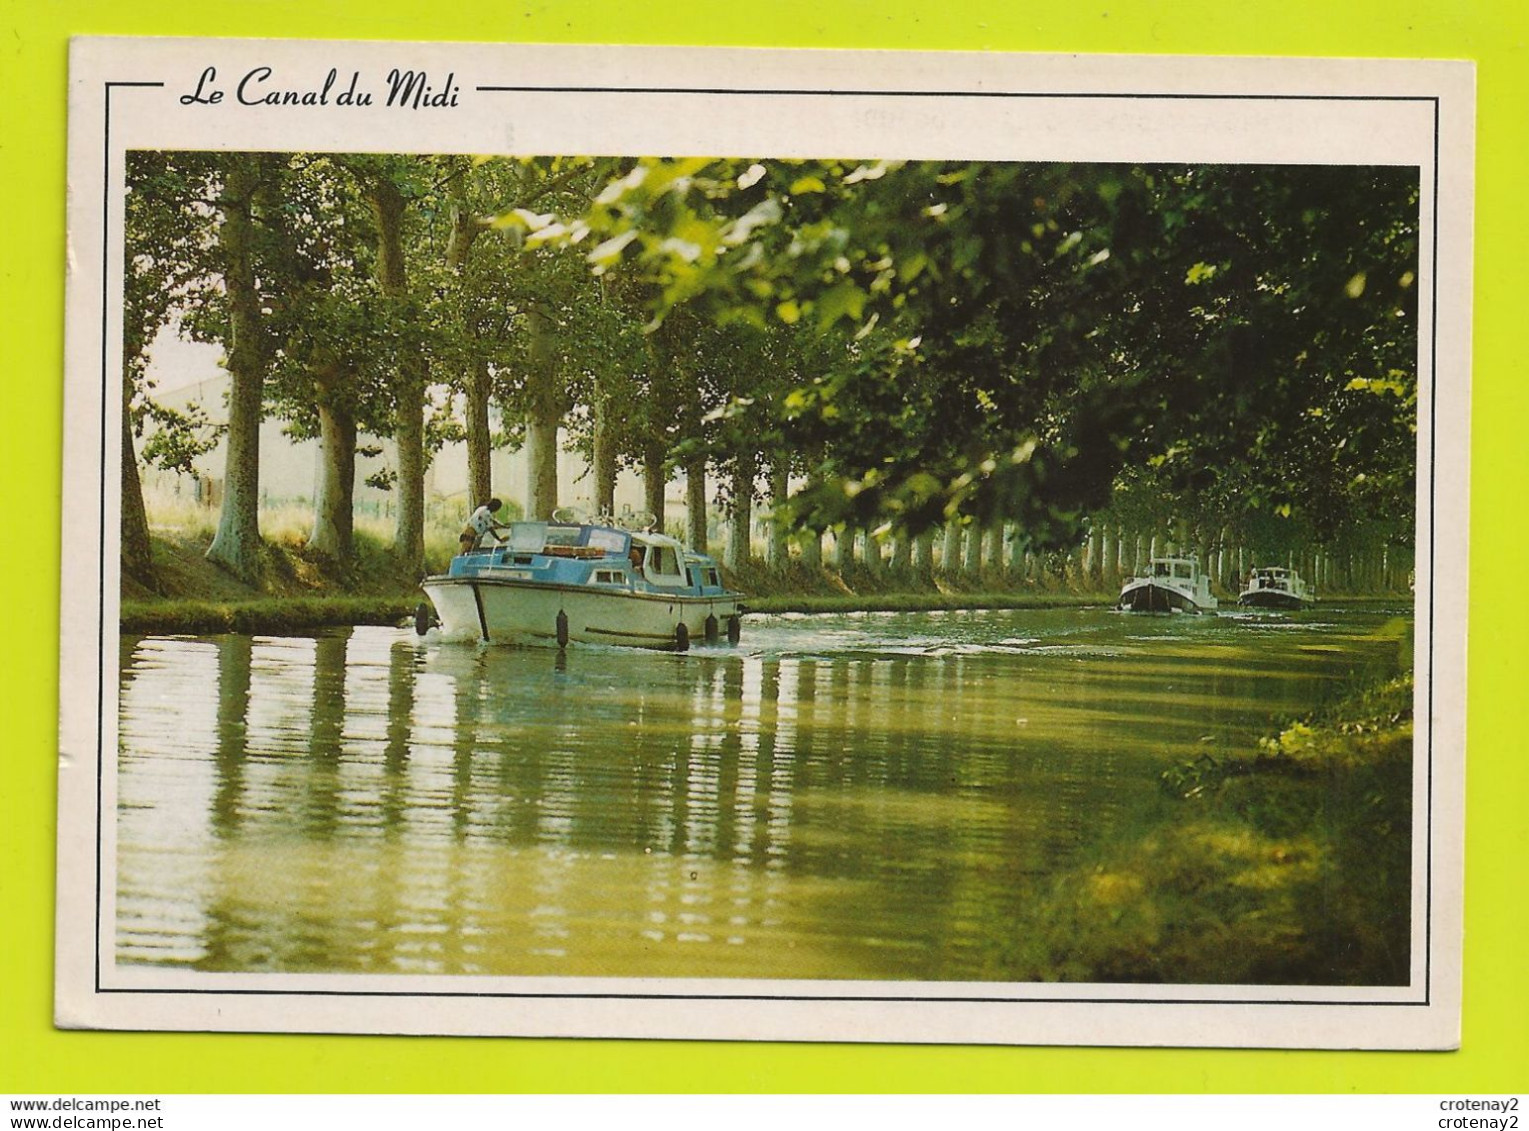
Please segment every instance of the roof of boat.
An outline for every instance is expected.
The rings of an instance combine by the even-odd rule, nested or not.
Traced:
[[[687,548],[675,537],[650,529],[627,526],[617,519],[604,518],[592,520],[584,519],[577,520],[555,517],[549,520],[526,519],[515,522],[511,526],[530,526],[576,528],[609,531],[630,536],[634,544],[645,546],[660,546],[672,548],[686,560],[715,564],[714,557]]]
[[[688,553],[680,542],[673,537],[654,531],[625,531],[630,534],[636,543],[651,545],[661,545],[678,547],[684,552]],[[622,529],[619,527],[607,527],[611,529]]]

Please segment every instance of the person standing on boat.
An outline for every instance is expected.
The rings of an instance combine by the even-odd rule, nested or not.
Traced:
[[[492,498],[487,503],[477,508],[470,517],[460,536],[461,553],[467,553],[477,549],[483,537],[491,531],[495,532],[508,529],[505,525],[498,522],[495,516],[503,505],[500,499]]]

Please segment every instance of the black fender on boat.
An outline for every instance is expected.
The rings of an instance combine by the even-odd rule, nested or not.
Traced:
[[[677,624],[675,631],[675,647],[676,651],[683,652],[688,651],[690,646],[689,630],[685,623],[682,621]]]
[[[569,638],[569,623],[566,611],[560,610],[556,616],[555,631],[557,644],[560,649],[566,648]]]

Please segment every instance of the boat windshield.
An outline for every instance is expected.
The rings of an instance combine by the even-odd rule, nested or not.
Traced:
[[[610,552],[625,553],[631,536],[623,531],[601,527],[590,527],[587,545]]]
[[[510,550],[520,552],[539,552],[547,542],[547,522],[517,522],[511,524],[508,542]]]

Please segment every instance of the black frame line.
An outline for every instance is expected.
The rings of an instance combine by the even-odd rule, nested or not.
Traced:
[[[1143,93],[1113,92],[1073,92],[952,90],[944,91],[868,89],[742,88],[500,85],[477,85],[475,91],[485,93],[617,94],[788,97],[872,97],[927,98],[1138,100],[1372,102],[1410,102],[1437,101],[1436,96],[1377,95],[1221,94],[1170,92]]]
[[[1425,1003],[1431,994],[1432,946],[1432,885],[1433,747],[1434,659],[1432,650],[1435,642],[1437,529],[1437,488],[1438,350],[1439,236],[1440,132],[1440,101],[1436,96],[1433,100],[1433,176],[1431,332],[1429,366],[1430,389],[1429,472],[1429,564],[1429,661],[1427,671],[1427,786],[1424,822],[1425,830],[1425,936],[1424,973]]]
[[[154,987],[103,987],[101,940],[102,914],[105,663],[98,661],[94,987],[96,995],[168,994],[182,996],[573,1000],[835,1002],[1045,1005],[1053,1004],[1108,1005],[1426,1007],[1432,1004],[1432,906],[1433,726],[1427,727],[1425,747],[1427,802],[1425,815],[1424,994],[1422,1001],[1306,1000],[1287,998],[1235,998],[912,996],[848,994],[514,992],[500,991]],[[802,97],[1044,99],[1110,99],[1147,101],[1412,102],[1433,104],[1432,277],[1429,372],[1430,397],[1428,558],[1430,566],[1425,718],[1432,719],[1434,694],[1438,392],[1439,203],[1441,114],[1440,95],[1338,95],[987,91],[812,90],[791,89],[511,86],[478,85],[478,92],[509,93]],[[101,318],[100,544],[105,546],[107,414],[110,367],[108,353],[111,181],[111,96],[113,88],[164,88],[164,81],[104,81]],[[98,579],[98,660],[106,655],[105,599],[106,567],[103,556]]]
[[[102,368],[100,462],[101,489],[98,525],[100,546],[107,546],[105,523],[106,505],[107,407],[109,360],[108,356],[110,231],[111,183],[111,97],[113,88],[163,88],[167,83],[160,81],[105,81],[104,88],[102,235],[101,320],[101,364]],[[103,659],[106,653],[105,599],[106,568],[103,556],[98,578],[97,753],[96,807],[97,815],[94,935],[96,958],[94,965],[95,992],[102,993],[100,944],[102,911],[102,845],[101,830],[104,781],[104,726],[105,674]],[[120,528],[116,533],[120,560]]]

